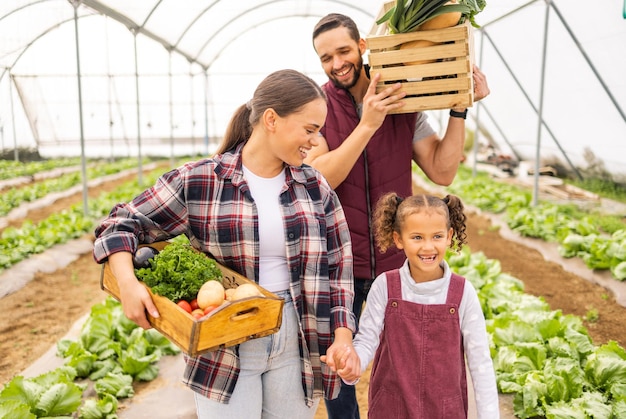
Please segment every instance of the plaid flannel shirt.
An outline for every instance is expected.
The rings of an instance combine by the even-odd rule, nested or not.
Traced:
[[[236,151],[184,165],[161,176],[157,183],[127,203],[117,204],[95,232],[94,259],[102,264],[110,254],[121,251],[134,252],[139,244],[165,240],[185,233],[193,246],[213,257],[220,263],[258,282],[259,262],[258,219],[255,205],[243,176],[240,145]],[[334,398],[338,396],[340,379],[320,359],[332,342],[332,332],[340,326],[356,331],[356,322],[351,309],[353,297],[353,258],[349,232],[342,208],[336,195],[322,176],[310,166],[286,166],[286,180],[280,196],[280,207],[284,217],[287,264],[291,275],[290,288],[301,324],[300,343],[303,386],[307,404],[311,406],[315,397]],[[185,357],[186,365],[183,381],[193,390],[211,399],[228,403],[239,374],[237,345],[207,353],[197,357]]]

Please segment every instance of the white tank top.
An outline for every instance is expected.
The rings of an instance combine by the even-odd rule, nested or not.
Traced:
[[[276,292],[288,290],[290,280],[286,257],[286,247],[283,218],[280,206],[280,192],[285,182],[285,172],[281,171],[279,175],[273,178],[258,177],[243,165],[243,172],[256,205],[258,214],[260,260],[259,279],[259,285],[271,292]]]

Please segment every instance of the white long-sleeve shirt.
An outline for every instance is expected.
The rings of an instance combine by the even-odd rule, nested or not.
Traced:
[[[479,419],[499,419],[499,401],[492,359],[490,355],[484,315],[475,288],[466,279],[463,294],[459,309],[459,318],[467,364],[470,372],[473,385],[476,405]],[[375,354],[380,342],[379,338],[384,326],[384,314],[388,299],[386,274],[383,273],[376,278],[368,294],[367,302],[359,322],[359,329],[354,341],[354,346],[361,361],[361,370],[365,371]],[[444,275],[441,279],[417,284],[411,277],[407,260],[400,270],[402,296],[403,300],[425,305],[444,304],[446,301],[451,274],[448,264],[443,260]]]

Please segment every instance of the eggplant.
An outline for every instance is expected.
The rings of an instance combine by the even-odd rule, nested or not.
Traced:
[[[152,247],[148,246],[144,246],[139,248],[136,252],[133,257],[133,265],[135,269],[147,268],[151,268],[150,260],[154,258],[159,252],[158,250]]]

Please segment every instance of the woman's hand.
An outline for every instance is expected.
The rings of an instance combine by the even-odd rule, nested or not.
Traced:
[[[146,311],[154,318],[158,318],[159,314],[146,287],[139,282],[134,273],[134,269],[132,261],[132,254],[129,252],[118,252],[109,256],[108,261],[112,273],[117,281],[120,292],[120,299],[124,313],[129,319],[144,329],[149,329],[152,327],[147,318]]]
[[[146,287],[141,284],[137,279],[133,282],[129,281],[124,287],[120,286],[120,298],[124,313],[129,319],[144,329],[149,329],[153,327],[148,321],[146,313],[150,313],[152,317],[159,318],[159,314]]]
[[[347,384],[355,384],[361,376],[361,366],[360,359],[351,342],[347,343],[343,342],[334,342],[328,349],[326,355],[321,356],[321,361],[326,363],[332,371],[336,372]]]

